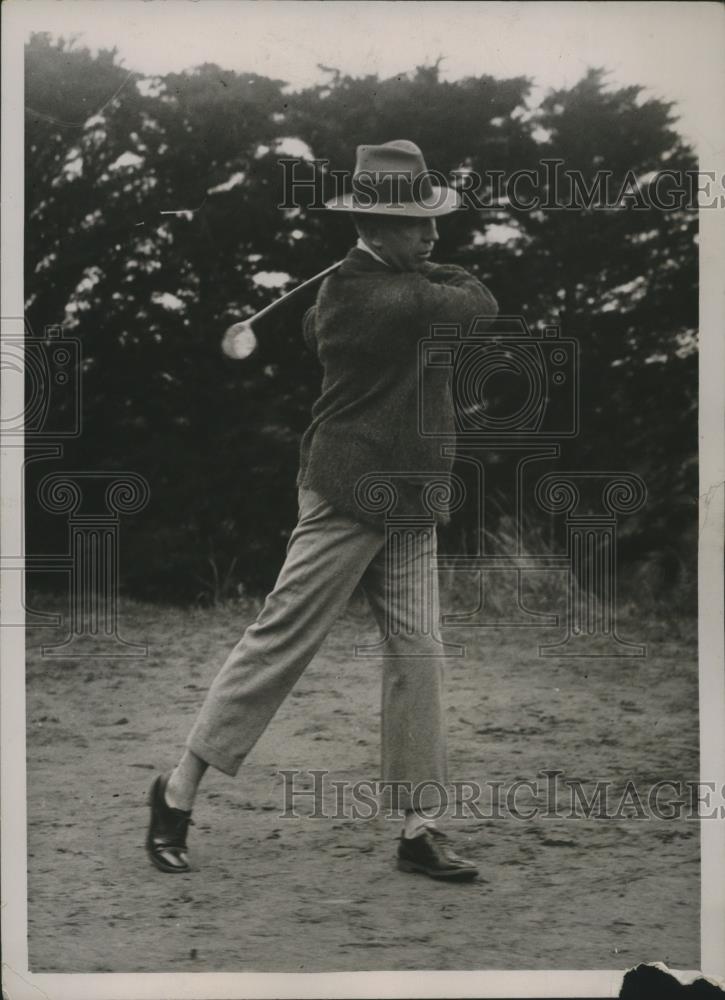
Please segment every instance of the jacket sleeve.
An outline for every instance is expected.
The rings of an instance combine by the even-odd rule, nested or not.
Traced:
[[[434,311],[449,309],[453,312],[462,311],[477,316],[493,319],[498,313],[498,304],[490,290],[480,281],[460,266],[451,264],[435,264],[429,263],[423,274],[424,279],[431,285],[435,286],[435,290],[428,294],[432,296]]]
[[[399,274],[397,284],[396,305],[403,315],[413,316],[428,323],[444,323],[459,324],[467,328],[474,318],[494,319],[498,312],[498,304],[489,289],[467,271],[455,265],[428,265],[422,272]]]
[[[457,325],[464,337],[475,319],[493,321],[498,311],[496,300],[488,289],[470,273],[455,265],[427,265],[419,272],[399,272],[345,273],[344,268],[325,279],[318,296],[316,307],[317,323],[309,311],[305,318],[305,340],[317,325],[322,339],[355,340],[355,349],[367,352],[381,358],[407,351],[410,342],[418,342],[434,324]]]

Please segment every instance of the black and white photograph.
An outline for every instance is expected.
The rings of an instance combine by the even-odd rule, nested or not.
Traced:
[[[723,534],[725,322],[725,6],[708,2],[394,2],[387,0],[7,0],[2,6],[2,515],[1,528],[3,997],[96,1000],[276,997],[717,997],[725,991],[725,672],[723,668]]]

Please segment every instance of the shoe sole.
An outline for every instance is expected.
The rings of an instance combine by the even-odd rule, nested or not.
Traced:
[[[398,869],[403,872],[424,874],[433,879],[449,881],[469,881],[475,879],[479,874],[479,870],[475,868],[469,869],[459,869],[446,872],[435,871],[417,863],[398,858],[397,865]]]
[[[183,868],[167,866],[164,862],[157,858],[147,845],[146,848],[147,853],[152,864],[161,872],[169,874],[180,874],[189,873],[191,870],[190,865]]]

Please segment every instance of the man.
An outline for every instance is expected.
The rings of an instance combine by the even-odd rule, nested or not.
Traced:
[[[457,856],[426,812],[440,804],[434,783],[446,783],[446,733],[442,700],[443,658],[431,654],[430,637],[422,634],[413,605],[416,581],[435,554],[435,533],[415,528],[421,472],[437,478],[449,476],[451,460],[441,456],[440,444],[418,433],[418,343],[436,322],[468,326],[475,316],[495,316],[498,307],[490,291],[460,267],[429,262],[438,236],[436,219],[458,208],[457,193],[431,185],[421,150],[411,142],[402,140],[358,148],[352,192],[328,202],[328,210],[351,212],[360,239],[336,272],[326,278],[304,321],[304,337],[317,354],[324,370],[322,390],[300,448],[299,521],[290,538],[284,567],[257,620],[248,628],[212,684],[176,769],[153,782],[147,849],[155,867],[169,873],[188,871],[186,836],[197,788],[208,765],[233,776],[315,653],[359,583],[363,586],[381,630],[393,624],[384,661],[382,709],[382,780],[395,783],[406,817],[398,848],[398,868],[442,879],[468,879],[477,875],[476,865]],[[400,483],[398,516],[412,515],[408,544],[391,558],[381,516],[361,500],[360,485],[370,473],[394,475]],[[437,369],[425,400],[453,430],[453,413],[448,374]],[[439,614],[436,573],[427,581],[432,620]]]

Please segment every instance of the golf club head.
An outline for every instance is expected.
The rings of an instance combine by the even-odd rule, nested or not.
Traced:
[[[244,360],[254,352],[257,346],[257,340],[251,324],[248,320],[236,323],[229,327],[225,333],[222,342],[222,352],[230,358],[237,360]]]

